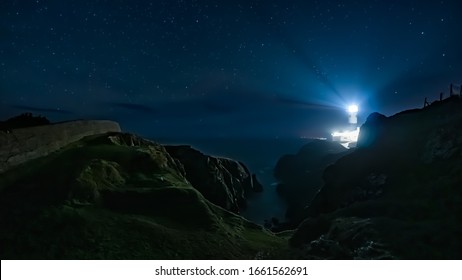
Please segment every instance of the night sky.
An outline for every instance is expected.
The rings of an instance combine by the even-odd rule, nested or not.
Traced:
[[[53,1],[1,0],[0,8],[0,120],[25,112],[46,115],[52,122],[79,118],[112,119],[120,122],[124,130],[138,133],[150,138],[251,137],[314,137],[321,136],[347,121],[345,106],[354,101],[361,105],[360,123],[372,112],[376,111],[389,115],[403,110],[422,106],[424,97],[435,100],[443,90],[447,96],[450,82],[457,88],[462,81],[462,1],[456,1],[209,1],[189,1],[57,0]]]

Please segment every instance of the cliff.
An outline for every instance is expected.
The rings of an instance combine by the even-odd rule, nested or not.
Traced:
[[[287,203],[286,217],[292,222],[299,223],[303,214],[303,210],[312,200],[323,184],[322,175],[323,171],[328,165],[333,163],[338,159],[347,154],[350,151],[338,143],[324,140],[312,140],[310,143],[306,144],[299,150],[297,154],[289,155],[285,155],[279,159],[274,169],[274,176],[279,182],[277,189],[279,195],[282,196]]]
[[[240,162],[231,159],[208,156],[188,146],[165,146],[170,155],[177,160],[184,166],[185,172],[185,176],[197,190],[198,190],[210,201],[224,208],[238,214],[240,209],[246,207],[246,200],[248,195],[253,192],[258,192],[262,191],[262,185],[256,180],[256,176],[251,174],[246,166]]]
[[[0,131],[0,173],[5,171],[17,165],[36,158],[47,155],[61,148],[86,136],[110,132],[120,132],[120,127],[116,122],[101,120],[87,121],[79,120],[46,125]]]
[[[296,247],[305,245],[307,255],[315,255],[327,258],[376,258],[449,259],[462,257],[462,227],[459,221],[462,219],[462,153],[462,100],[458,98],[451,98],[440,102],[436,102],[427,108],[403,112],[390,117],[377,114],[371,115],[362,127],[357,149],[327,168],[323,175],[325,183],[306,211],[306,218],[291,239],[291,244]]]
[[[287,248],[287,241],[227,210],[212,203],[188,181],[183,164],[168,153],[164,146],[131,134],[119,133],[106,133],[86,137],[46,156],[35,159],[10,169],[0,176],[0,255],[1,259],[238,259],[273,258]],[[237,173],[233,168],[239,170],[245,168],[235,162],[208,158],[209,161],[220,162],[230,173],[228,179],[236,183],[238,179],[231,174],[249,174],[242,170]]]

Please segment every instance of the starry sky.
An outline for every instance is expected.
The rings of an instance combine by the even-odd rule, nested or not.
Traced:
[[[441,91],[447,95],[450,82],[458,89],[462,81],[462,1],[258,1],[244,0],[223,1],[62,0],[1,0],[0,8],[0,120],[25,112],[43,115],[54,121],[82,118],[117,120],[125,130],[153,138],[274,137],[321,137],[347,122],[345,107],[351,103],[359,103],[361,110],[359,119],[362,123],[369,113],[376,111],[389,115],[403,110],[422,106],[424,97],[435,100]]]

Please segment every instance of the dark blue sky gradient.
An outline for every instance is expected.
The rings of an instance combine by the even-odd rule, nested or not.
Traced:
[[[55,121],[77,118],[100,118],[118,120],[125,130],[156,138],[247,137],[279,137],[322,136],[348,121],[344,109],[349,102],[358,102],[362,110],[360,121],[375,110],[388,115],[406,109],[422,106],[424,97],[434,101],[442,90],[447,94],[450,82],[458,87],[462,80],[462,2],[458,1],[125,1],[71,1],[7,1],[0,1],[0,118],[4,119],[26,111],[44,115]]]

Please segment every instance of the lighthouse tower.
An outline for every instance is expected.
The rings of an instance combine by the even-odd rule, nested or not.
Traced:
[[[353,105],[348,106],[349,119],[349,123],[355,130],[357,125],[357,120],[358,106],[353,104]]]
[[[359,110],[358,105],[354,104],[347,107],[347,111],[349,115],[348,119],[349,123],[349,127],[345,130],[341,131],[335,131],[331,134],[332,138],[332,141],[338,142],[348,149],[355,146],[358,140],[359,132],[360,128],[356,125],[358,121],[357,116]]]

